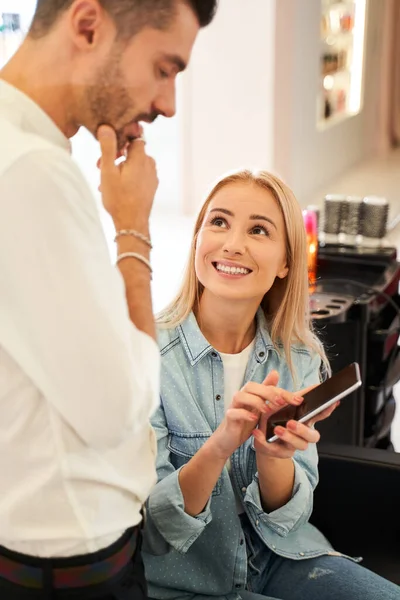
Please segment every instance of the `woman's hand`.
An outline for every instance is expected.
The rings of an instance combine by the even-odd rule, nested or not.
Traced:
[[[268,384],[268,378],[261,384],[250,382],[246,383],[244,387],[236,393],[223,421],[211,437],[209,441],[218,457],[228,459],[234,451],[244,443],[252,434],[257,423],[288,404],[300,405],[303,397]]]
[[[268,406],[268,413],[261,415],[258,428],[253,432],[255,443],[255,448],[258,455],[262,455],[274,458],[279,458],[283,459],[292,458],[296,451],[305,451],[310,443],[316,443],[320,440],[320,435],[318,431],[312,428],[314,424],[329,417],[340,403],[339,401],[334,404],[323,411],[306,423],[300,423],[294,420],[288,421],[286,428],[279,426],[275,427],[274,434],[280,437],[278,441],[272,443],[266,442],[266,435],[268,419],[280,408],[273,404]],[[264,382],[264,385],[277,384],[279,379],[278,372],[274,371],[269,374]],[[295,395],[302,396],[316,386],[310,386]]]
[[[104,207],[111,216],[117,229],[137,229],[143,233],[147,233],[149,218],[154,198],[158,185],[157,171],[154,159],[148,156],[145,151],[145,143],[143,139],[133,140],[126,148],[122,155],[118,150],[118,143],[116,133],[111,127],[103,125],[99,128],[98,137],[100,143],[102,155],[98,165],[101,171],[101,190]],[[125,154],[126,159],[117,165],[116,159]]]

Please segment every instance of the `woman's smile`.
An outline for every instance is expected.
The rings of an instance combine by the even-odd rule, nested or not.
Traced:
[[[249,268],[241,264],[231,261],[221,260],[223,261],[213,261],[212,264],[219,276],[225,279],[241,279],[248,276],[252,273],[252,269]]]

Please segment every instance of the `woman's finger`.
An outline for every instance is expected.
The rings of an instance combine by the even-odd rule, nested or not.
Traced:
[[[237,391],[234,396],[232,403],[232,407],[237,408],[244,408],[251,411],[255,411],[267,414],[269,410],[264,400],[255,395],[242,391]]]
[[[336,409],[340,404],[340,400],[335,403],[314,417],[311,421],[307,423],[310,426],[331,416],[331,415]]]
[[[266,401],[282,406],[284,406],[288,404],[297,405],[301,404],[303,397],[278,387],[255,383],[256,382],[248,382],[242,389],[245,391],[261,397]]]
[[[291,445],[296,450],[305,451],[308,447],[308,442],[304,439],[293,433],[286,428],[280,426],[276,426],[274,430],[274,434],[278,436],[279,440],[283,441],[286,443]]]
[[[257,423],[259,419],[259,415],[242,408],[229,408],[226,413],[226,418],[230,421],[244,421],[250,423]]]
[[[291,458],[294,454],[296,450],[294,447],[280,440],[272,443],[267,442],[265,436],[259,429],[256,429],[252,432],[256,442],[256,451],[260,451],[272,457],[279,458]]]
[[[302,438],[308,443],[317,443],[320,439],[320,435],[318,431],[312,428],[308,425],[292,420],[287,423],[286,428],[292,433]]]

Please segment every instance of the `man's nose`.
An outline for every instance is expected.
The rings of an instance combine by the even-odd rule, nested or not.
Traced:
[[[164,87],[162,91],[157,98],[154,103],[154,109],[160,114],[168,118],[170,118],[174,116],[176,112],[176,87],[175,80]]]

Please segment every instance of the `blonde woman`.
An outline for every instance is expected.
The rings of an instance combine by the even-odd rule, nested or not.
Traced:
[[[318,480],[316,443],[320,434],[312,427],[291,421],[284,427],[275,427],[279,442],[267,443],[265,433],[269,416],[287,404],[300,404],[304,390],[320,381],[321,366],[328,367],[326,356],[311,327],[309,316],[305,234],[300,207],[286,184],[269,174],[244,171],[225,178],[216,185],[201,210],[195,228],[188,268],[179,294],[159,318],[159,340],[162,358],[161,405],[152,421],[158,439],[158,482],[148,499],[144,556],[150,596],[159,599],[204,597],[255,598],[257,594],[287,600],[400,600],[399,588],[333,551],[327,540],[308,521],[312,511],[313,492]],[[318,418],[330,416],[331,408]]]

